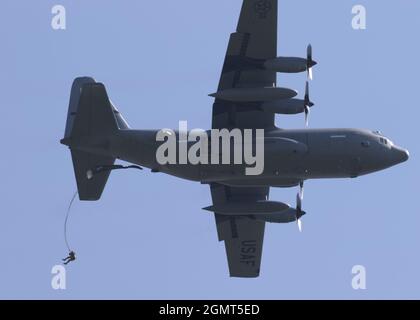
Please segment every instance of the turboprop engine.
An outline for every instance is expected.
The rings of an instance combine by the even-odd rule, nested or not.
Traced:
[[[304,211],[292,208],[287,204],[281,202],[269,201],[258,201],[256,202],[228,202],[203,208],[205,210],[216,213],[220,215],[233,216],[251,216],[255,219],[273,223],[288,223],[296,221],[296,219],[306,214]]]
[[[285,73],[297,73],[307,71],[309,79],[312,79],[312,68],[318,63],[312,59],[312,46],[308,44],[307,53],[307,58],[291,57],[279,57],[265,61],[263,65],[264,69],[271,70],[276,72]]]
[[[219,91],[209,95],[212,97],[222,100],[234,102],[257,102],[279,100],[285,99],[289,99],[295,97],[298,93],[294,90],[286,88],[274,87],[261,87],[257,88],[236,88]]]
[[[310,111],[310,108],[314,106],[314,103],[310,100],[309,93],[309,84],[310,83],[306,82],[306,86],[304,99],[285,99],[269,101],[264,102],[260,107],[263,111],[278,114],[294,114],[305,113],[305,121],[307,127],[308,125],[308,119]]]

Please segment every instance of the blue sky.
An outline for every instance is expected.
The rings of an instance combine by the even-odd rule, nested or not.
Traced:
[[[229,36],[236,26],[242,0],[118,1],[4,1],[0,3],[0,37],[3,43],[0,58],[0,89],[4,123],[0,128],[2,138],[0,224],[0,298],[49,298],[54,299],[95,298],[246,299],[339,298],[362,299],[385,298],[420,298],[420,259],[418,254],[420,215],[418,201],[418,135],[415,131],[420,113],[418,105],[419,47],[418,40],[420,1],[281,0],[279,6],[279,54],[303,56],[308,43],[313,43],[316,66],[310,94],[316,104],[311,115],[310,127],[354,127],[380,130],[397,144],[409,149],[411,156],[409,162],[382,172],[352,180],[330,180],[310,181],[306,184],[304,208],[308,213],[304,218],[304,232],[299,234],[295,225],[267,225],[264,247],[261,277],[256,279],[229,279],[224,246],[217,241],[214,218],[200,208],[212,204],[207,186],[147,172],[116,172],[111,175],[102,199],[95,203],[75,203],[69,226],[71,241],[78,254],[78,261],[67,268],[67,290],[57,292],[51,288],[51,269],[66,253],[63,237],[63,224],[66,208],[76,187],[69,151],[58,142],[63,135],[71,83],[76,76],[89,75],[106,84],[108,93],[133,128],[177,128],[179,120],[188,120],[190,127],[210,128],[212,99],[206,95],[216,90]],[[51,8],[56,4],[63,4],[67,11],[67,30],[54,32],[51,27]],[[367,8],[367,30],[357,32],[351,28],[351,8],[361,3]],[[367,270],[367,290],[357,292],[351,288],[352,266],[363,264]],[[305,75],[278,75],[279,85],[304,90]],[[295,189],[272,189],[271,199],[294,204]],[[299,128],[304,125],[303,116],[278,116],[278,127]]]

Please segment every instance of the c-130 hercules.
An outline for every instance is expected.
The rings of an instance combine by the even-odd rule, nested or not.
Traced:
[[[306,72],[311,76],[311,69],[316,63],[312,58],[312,50],[309,45],[307,58],[277,57],[277,32],[278,0],[244,0],[237,29],[230,37],[228,48],[217,92],[212,95],[215,99],[213,107],[212,129],[264,129],[264,141],[252,143],[264,143],[264,169],[261,175],[245,175],[244,165],[171,164],[161,165],[156,158],[156,151],[162,143],[155,140],[158,130],[132,130],[108,98],[104,85],[86,77],[75,79],[72,87],[65,136],[61,143],[68,146],[71,152],[80,200],[92,201],[99,200],[110,173],[117,158],[159,172],[210,185],[213,205],[204,209],[214,212],[219,240],[225,242],[229,268],[231,277],[259,277],[265,222],[278,223],[298,222],[305,213],[302,209],[303,187],[304,180],[328,178],[353,178],[387,168],[408,160],[409,152],[397,146],[378,132],[355,129],[313,129],[283,130],[275,126],[275,114],[308,114],[313,104],[309,99],[308,85],[304,99],[295,99],[296,91],[275,86],[277,72],[291,73]],[[280,202],[268,201],[270,187],[300,187],[295,208]],[[175,134],[179,145],[179,132]]]

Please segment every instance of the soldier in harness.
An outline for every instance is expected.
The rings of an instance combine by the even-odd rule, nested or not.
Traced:
[[[68,257],[67,257],[61,260],[64,262],[65,266],[66,265],[71,262],[76,260],[75,252],[74,251],[70,251]]]

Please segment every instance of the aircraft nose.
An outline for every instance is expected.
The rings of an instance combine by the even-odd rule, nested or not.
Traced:
[[[398,147],[393,147],[394,151],[394,155],[396,163],[401,163],[407,161],[409,158],[409,154],[408,150]]]

